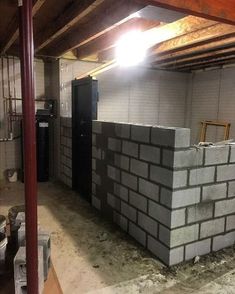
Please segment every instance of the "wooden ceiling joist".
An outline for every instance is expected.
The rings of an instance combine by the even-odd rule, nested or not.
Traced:
[[[129,16],[143,8],[143,5],[137,4],[131,0],[132,1],[126,0],[124,1],[117,1],[107,7],[105,11],[97,16],[93,18],[88,22],[79,26],[73,30],[67,33],[65,37],[61,38],[57,41],[53,42],[52,46],[48,49],[45,50],[42,54],[59,57],[68,51],[74,49],[79,46],[81,46],[111,30],[117,26],[125,22],[130,19]]]
[[[231,24],[235,24],[235,5],[234,0],[204,0],[136,0],[140,3],[144,4],[148,4],[181,12],[191,15],[195,15],[201,17],[214,20],[225,23]]]
[[[0,55],[5,54],[7,51],[17,39],[19,35],[18,20],[18,15],[17,13],[13,19],[12,19],[8,29],[7,29],[5,37],[3,37],[3,41],[1,46],[0,49]],[[42,6],[45,2],[47,0],[34,0],[33,3],[32,16],[35,16],[38,11]]]
[[[87,0],[85,1],[75,1],[65,10],[63,14],[58,17],[54,22],[49,24],[48,27],[41,32],[36,35],[35,40],[35,53],[42,49],[49,44],[55,39],[61,36],[65,32],[72,28],[77,22],[86,16],[94,10],[101,4],[105,1],[103,0]]]

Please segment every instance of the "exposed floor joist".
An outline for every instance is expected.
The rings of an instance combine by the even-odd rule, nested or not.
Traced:
[[[235,24],[235,5],[234,0],[225,0],[227,1],[219,0],[162,0],[136,0],[140,3],[144,4],[148,4],[160,7],[178,11],[188,14],[194,15],[230,24]]]

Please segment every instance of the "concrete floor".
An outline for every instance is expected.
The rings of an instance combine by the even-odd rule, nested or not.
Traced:
[[[163,265],[133,240],[115,226],[102,218],[88,203],[69,189],[59,184],[45,183],[39,185],[39,222],[41,227],[51,232],[52,236],[52,259],[64,294],[97,293],[95,294],[124,293],[208,293],[235,293],[235,252],[233,247],[208,256],[202,257],[198,263],[189,262],[169,269]],[[23,200],[23,184],[19,183],[11,184],[0,183],[0,214],[6,214],[11,206],[22,204]]]

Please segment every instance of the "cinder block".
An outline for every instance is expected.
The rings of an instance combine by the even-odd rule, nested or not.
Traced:
[[[116,223],[122,230],[127,231],[128,226],[128,222],[127,218],[126,218],[117,212],[115,210],[113,213],[113,219],[114,223]]]
[[[228,233],[223,235],[217,236],[213,238],[213,251],[217,251],[223,248],[230,247],[228,246],[233,246],[235,242],[235,231]]]
[[[92,145],[95,146],[96,144],[96,134],[92,134]]]
[[[150,133],[151,127],[147,126],[137,125],[131,125],[131,139],[138,142],[142,142],[149,143],[150,141]]]
[[[92,183],[92,194],[96,195],[96,184],[94,183]]]
[[[235,163],[235,146],[233,145],[231,146],[230,147],[230,151],[231,149],[230,154],[230,163]]]
[[[121,140],[113,138],[108,138],[108,149],[113,150],[111,151],[121,152]]]
[[[96,159],[100,159],[101,161],[101,149],[94,146],[92,146],[92,157]]]
[[[180,168],[196,166],[201,166],[203,162],[203,148],[193,148],[181,151],[166,150],[168,149],[163,150],[163,165],[174,168]]]
[[[169,187],[172,187],[173,183],[173,171],[157,166],[151,165],[150,168],[150,179],[155,182],[159,184],[162,184]]]
[[[119,185],[121,184],[114,183],[114,194],[123,200],[125,200],[127,203],[128,199],[128,189],[126,187]]]
[[[146,246],[146,238],[147,236],[145,232],[137,226],[131,222],[129,222],[129,234],[141,244],[144,246]]]
[[[174,189],[177,188],[181,188],[186,186],[187,184],[187,171],[185,170],[181,171],[174,171],[173,174],[173,184],[172,188]]]
[[[159,164],[160,162],[160,148],[146,145],[140,145],[140,159],[153,163],[155,163]]]
[[[92,195],[92,206],[94,207],[98,210],[102,209],[101,208],[101,203],[100,199],[99,199],[94,195]]]
[[[72,178],[72,169],[71,169],[66,166],[64,166],[64,172],[67,177]]]
[[[114,157],[114,164],[118,167],[122,169],[129,170],[129,157],[123,155],[115,154]]]
[[[184,207],[183,209],[179,209],[171,211],[171,221],[170,228],[174,228],[185,225],[185,221],[186,215],[185,217],[186,210]]]
[[[98,185],[101,185],[101,179],[100,175],[99,175],[94,171],[92,171],[92,182]]]
[[[148,212],[149,216],[150,216],[168,227],[172,226],[171,225],[171,211],[167,209],[161,205],[157,204],[158,203],[152,202],[150,199],[149,204],[149,208]]]
[[[92,158],[92,168],[95,172],[96,168],[96,159]]]
[[[223,181],[234,180],[235,168],[235,164],[229,164],[231,165],[227,165],[219,166],[217,168],[217,181]]]
[[[147,213],[147,198],[146,198],[143,196],[132,191],[129,191],[129,201],[131,205],[132,205],[136,208],[142,211]]]
[[[72,149],[67,147],[63,147],[63,149],[64,155],[65,155],[70,158],[72,158]]]
[[[228,185],[228,197],[234,197],[235,195],[235,181],[231,181],[233,182],[229,182]]]
[[[210,253],[211,245],[211,239],[208,239],[200,241],[190,244],[186,245],[185,248],[185,260],[189,260],[197,256],[201,256]]]
[[[122,201],[121,202],[121,213],[128,218],[128,219],[134,221],[132,222],[136,222],[137,214],[137,213],[136,209],[132,207],[126,203]]]
[[[213,185],[205,186],[202,187],[202,200],[205,201],[217,200],[218,199],[226,198],[227,188],[226,182],[221,184],[217,184]]]
[[[140,212],[138,212],[138,225],[144,229],[146,231],[152,235],[152,236],[157,237],[158,227],[158,223],[154,220],[146,215]]]
[[[199,230],[199,224],[195,224],[188,226],[184,227],[175,229],[170,231],[170,230],[160,225],[159,230],[159,239],[165,244],[169,247],[171,248],[184,244],[198,240]]]
[[[182,128],[170,128],[158,126],[154,126],[151,130],[151,141],[153,144],[163,146],[175,148],[185,148],[190,146],[190,129]]]
[[[211,165],[224,164],[228,163],[229,150],[229,146],[214,146],[205,149],[205,165]]]
[[[227,217],[226,220],[227,218],[226,223],[226,231],[234,230],[235,228],[235,214],[232,215]]]
[[[148,198],[153,200],[157,202],[159,201],[159,186],[148,181],[140,178],[139,181],[139,192],[144,195]]]
[[[114,209],[118,211],[120,211],[120,207],[121,209],[120,205],[121,205],[120,199],[119,199],[113,195],[109,193],[107,193],[107,203]]]
[[[188,207],[187,210],[187,222],[190,223],[196,222],[212,218],[213,216],[213,207],[214,207],[213,203],[209,202],[211,203],[200,203],[193,206]]]
[[[185,189],[183,190],[171,191],[167,189],[163,188],[161,190],[161,203],[169,207],[170,208],[178,208],[187,206],[195,204],[200,202],[200,187],[196,187],[196,188]]]
[[[130,137],[130,125],[128,124],[116,123],[115,126],[115,132],[117,137],[129,139]]]
[[[15,290],[15,294],[22,294],[26,293],[27,289],[26,264],[26,252],[25,247],[20,247],[14,259],[14,274]],[[41,294],[43,293],[44,285],[44,280],[43,259],[43,246],[38,246],[38,279],[39,293]]]
[[[128,187],[136,191],[137,191],[137,177],[128,173],[124,172],[122,172],[121,175],[121,181],[123,185]]]
[[[134,159],[131,159],[130,170],[133,173],[142,177],[147,178],[148,176],[148,164],[144,162]]]
[[[94,120],[92,122],[92,132],[94,133],[101,134],[102,132],[102,122]]]
[[[127,141],[123,141],[122,146],[122,152],[127,155],[138,158],[138,144],[136,143],[131,142]]]
[[[225,219],[223,218],[219,218],[221,219],[215,219],[205,222],[201,223],[200,238],[205,238],[211,236],[216,235],[220,233],[223,233],[225,228],[224,226],[225,222]]]
[[[189,183],[191,186],[194,185],[199,185],[203,184],[210,183],[214,182],[215,172],[215,167],[207,167],[205,168],[200,168],[191,170],[190,173]]]
[[[217,201],[215,204],[215,217],[222,216],[230,214],[234,214],[235,212],[235,198],[231,199],[228,199],[220,201]]]
[[[107,167],[107,173],[108,177],[118,182],[120,182],[120,170],[116,168],[109,165]]]
[[[169,252],[170,250],[165,246],[161,243],[155,239],[148,235],[147,243],[147,247],[150,252],[151,252],[161,260],[167,265],[169,265]]]

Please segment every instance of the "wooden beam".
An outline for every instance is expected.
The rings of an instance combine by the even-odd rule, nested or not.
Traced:
[[[213,67],[220,67],[224,65],[230,65],[234,64],[235,66],[235,58],[233,57],[232,57],[229,59],[218,61],[210,61],[205,64],[206,63],[198,63],[197,65],[184,67],[184,68],[178,69],[176,70],[183,71],[187,71],[198,70],[205,69]]]
[[[172,39],[174,40],[180,37],[185,38],[183,37],[193,32],[198,35],[200,30],[201,29],[205,29],[209,27],[217,25],[217,22],[216,22],[193,16],[188,16],[181,19],[171,23],[158,27],[153,28],[145,32],[153,39],[153,43],[159,43],[149,51],[151,55],[156,55],[155,51],[157,51],[157,55],[159,52],[158,48],[160,43],[164,45],[164,41],[170,40]],[[111,50],[107,53],[111,55],[107,59],[113,58],[113,50]],[[153,62],[154,61],[156,57],[152,57]]]
[[[106,0],[86,0],[84,1],[75,1],[67,8],[63,14],[59,16],[56,20],[48,25],[48,27],[36,35],[35,40],[35,52],[37,52],[49,44],[55,39],[62,35],[62,34],[68,30],[80,20],[89,14],[101,4]]]
[[[138,2],[146,5],[148,4],[164,8],[181,12],[188,14],[206,18],[230,24],[235,24],[235,5],[234,0],[204,0],[137,0]]]
[[[131,15],[136,12],[143,8],[143,5],[137,4],[131,0],[127,0],[123,1],[116,1],[111,5],[110,5],[101,13],[95,17],[91,17],[90,21],[84,24],[82,24],[73,30],[72,30],[64,37],[53,43],[49,49],[42,51],[42,54],[54,56],[59,57],[66,53],[66,52],[75,48],[81,46],[98,37],[104,34],[133,17]]]
[[[187,34],[184,36],[178,37],[168,41],[163,42],[162,44],[158,45],[152,50],[151,55],[155,55],[152,60],[157,59],[158,54],[164,54],[172,52],[177,52],[182,50],[183,49],[194,47],[196,45],[205,44],[209,42],[217,41],[228,37],[230,36],[234,36],[235,32],[235,26],[228,25],[224,24],[217,24],[210,27],[202,29],[198,31]]]
[[[88,57],[92,55],[98,54],[100,52],[109,48],[113,48],[120,37],[124,34],[131,30],[137,30],[144,31],[153,27],[159,26],[159,22],[148,20],[141,18],[136,17],[130,20],[125,23],[124,23],[103,35],[92,41],[84,45],[77,48],[77,56],[79,59],[83,59]]]
[[[1,55],[6,53],[6,52],[12,45],[17,39],[19,35],[18,20],[18,14],[16,14],[14,18],[12,20],[9,26],[4,37],[3,36],[3,41],[1,46],[0,49],[0,53]],[[33,3],[32,16],[35,16],[37,12],[45,2],[47,0],[34,0]]]
[[[198,62],[204,60],[209,60],[216,57],[221,57],[228,56],[232,54],[235,54],[235,47],[233,46],[234,47],[223,49],[213,50],[209,52],[192,56],[187,57],[176,60],[173,60],[169,62],[155,62],[154,65],[159,65],[165,68],[173,67],[172,68],[186,65],[196,61]]]

